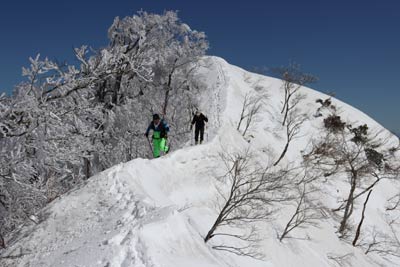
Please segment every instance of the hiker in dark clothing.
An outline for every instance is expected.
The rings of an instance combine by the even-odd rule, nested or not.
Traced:
[[[204,136],[205,122],[208,122],[208,118],[203,114],[199,111],[196,111],[196,112],[192,120],[190,129],[192,130],[193,125],[195,124],[195,143],[197,146],[199,138],[199,133],[200,135],[200,144],[203,142]]]
[[[153,130],[153,134],[152,138],[153,142],[153,154],[154,158],[156,158],[160,157],[160,153],[162,150],[165,154],[169,152],[169,148],[166,143],[167,141],[167,134],[169,131],[169,127],[165,121],[160,119],[160,117],[157,113],[153,115],[153,120],[149,125],[145,133],[146,138],[149,138],[148,137],[150,130]]]

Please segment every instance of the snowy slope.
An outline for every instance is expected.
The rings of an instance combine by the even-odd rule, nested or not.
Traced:
[[[116,166],[93,177],[85,184],[55,201],[39,215],[41,223],[25,227],[19,240],[11,240],[10,247],[0,254],[9,258],[0,260],[0,266],[102,266],[163,267],[272,266],[284,267],[295,266],[319,267],[324,266],[400,266],[400,262],[385,260],[373,254],[365,255],[361,249],[355,248],[339,239],[336,233],[337,222],[330,219],[324,220],[318,228],[310,227],[296,232],[297,239],[290,239],[279,242],[275,233],[284,227],[291,207],[283,208],[272,220],[261,225],[263,230],[260,249],[267,257],[262,261],[214,250],[210,247],[215,242],[237,242],[233,240],[212,240],[207,244],[202,240],[217,216],[215,203],[218,199],[218,189],[224,184],[218,179],[225,171],[218,156],[221,151],[234,151],[244,149],[249,146],[258,153],[259,159],[268,162],[276,159],[284,145],[282,131],[276,118],[281,106],[281,84],[279,80],[247,72],[237,67],[230,65],[220,58],[209,57],[204,59],[204,66],[198,70],[198,79],[206,79],[208,87],[202,96],[202,109],[210,118],[207,144],[194,147],[188,146],[158,159],[138,159]],[[235,130],[239,119],[243,98],[246,92],[267,92],[268,96],[260,119],[252,130],[251,140],[246,140]],[[400,185],[388,180],[380,184],[374,193],[368,210],[369,224],[378,224],[383,217],[385,201],[399,190]],[[291,145],[286,160],[296,160],[321,123],[322,118],[314,118],[303,126],[301,138]],[[380,125],[363,113],[340,101],[332,101],[339,108],[342,116],[355,123],[366,123],[373,129],[383,129]],[[325,205],[335,207],[334,201],[346,190],[345,184],[327,183],[321,186],[324,193],[320,198]],[[302,106],[303,111],[312,115],[319,106],[314,100],[328,96],[304,87],[306,97]],[[347,255],[340,265],[331,258]],[[392,142],[396,143],[397,139],[393,137]]]

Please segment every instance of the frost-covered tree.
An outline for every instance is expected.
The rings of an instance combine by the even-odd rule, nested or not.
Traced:
[[[176,12],[168,11],[160,15],[143,12],[121,19],[116,17],[108,32],[110,42],[108,46],[97,51],[84,46],[75,49],[76,65],[63,64],[38,56],[30,59],[30,66],[23,68],[23,74],[28,80],[15,87],[13,96],[0,96],[0,190],[3,206],[0,232],[5,233],[10,231],[26,217],[36,212],[47,203],[73,187],[77,183],[97,173],[118,163],[147,155],[148,151],[143,134],[152,113],[162,113],[172,126],[175,133],[179,133],[188,120],[187,108],[195,101],[195,91],[188,89],[199,58],[204,54],[208,46],[204,33],[193,30],[179,20]],[[176,143],[184,141],[188,136],[175,134],[174,139]]]

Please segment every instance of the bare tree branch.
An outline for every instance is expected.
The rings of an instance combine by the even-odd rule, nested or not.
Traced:
[[[224,202],[220,209],[217,217],[204,239],[205,243],[215,236],[229,236],[254,245],[255,241],[255,231],[253,227],[249,235],[234,234],[218,231],[221,227],[232,227],[247,228],[254,222],[260,220],[264,220],[270,217],[272,213],[271,207],[273,203],[283,201],[288,198],[285,195],[285,190],[290,182],[289,179],[285,179],[286,172],[271,172],[268,167],[262,167],[253,163],[254,159],[248,149],[245,152],[232,155],[226,154],[221,154],[221,158],[226,166],[227,172],[225,176],[229,182],[230,186],[229,190],[226,195],[222,197]],[[223,249],[238,253],[240,250],[243,255],[249,255],[243,252],[243,248],[232,249],[232,247],[221,245],[215,247],[219,249]]]

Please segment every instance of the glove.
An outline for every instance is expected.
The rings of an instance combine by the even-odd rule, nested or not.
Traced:
[[[148,133],[145,133],[144,135],[147,139],[148,137]]]
[[[193,129],[193,125],[191,125],[190,128],[191,131]]]

